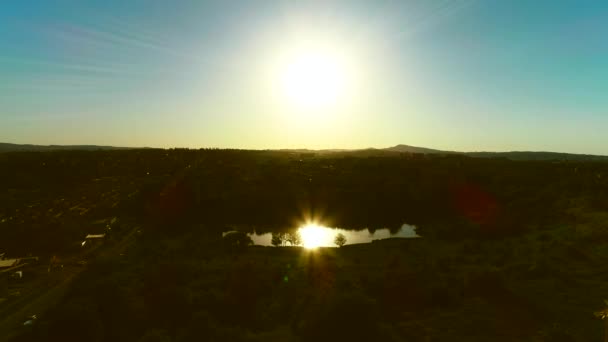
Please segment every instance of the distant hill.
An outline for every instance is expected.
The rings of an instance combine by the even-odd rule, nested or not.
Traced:
[[[40,152],[47,151],[70,150],[86,150],[90,151],[101,150],[110,150],[129,149],[133,149],[126,147],[100,146],[96,145],[40,145],[22,144],[0,143],[0,153],[9,152]]]
[[[470,152],[448,151],[447,151],[401,144],[386,148],[380,148],[354,149],[350,150],[346,149],[325,149],[321,150],[299,149],[284,149],[279,151],[302,153],[314,153],[319,155],[332,156],[367,157],[389,156],[403,153],[410,154],[426,154],[449,155],[462,155],[477,158],[501,158],[519,161],[530,161],[534,160],[543,161],[608,161],[608,156],[581,154],[575,154],[552,152],[519,151],[505,152]]]
[[[459,154],[477,158],[503,158],[511,160],[523,160],[568,161],[608,161],[608,156],[581,154],[574,154],[554,152],[519,151],[503,152],[463,152],[445,151],[433,149],[404,145],[400,144],[395,146],[383,149],[385,151],[390,151],[402,153],[442,154]]]
[[[403,153],[438,154],[455,153],[425,148],[412,146],[400,144],[392,147],[386,148],[346,149],[322,149],[318,150],[306,149],[282,149],[278,151],[282,151],[300,153],[307,153],[330,154],[334,155],[337,154],[342,154],[362,156],[385,155],[390,155],[394,153]]]
[[[364,157],[387,156],[395,155],[403,153],[414,154],[464,155],[475,158],[501,158],[519,161],[529,161],[533,160],[542,161],[604,161],[608,162],[608,156],[596,155],[561,153],[557,152],[531,151],[491,152],[469,152],[447,151],[421,147],[401,144],[387,148],[347,149],[323,149],[319,150],[305,149],[282,149],[273,151],[304,153],[314,153],[319,155],[334,156]],[[0,143],[0,153],[7,152],[31,151],[34,152],[50,151],[83,150],[89,151],[102,150],[117,150],[138,149],[140,148],[106,146],[90,145],[40,145],[22,144]]]
[[[519,151],[514,151],[510,152],[469,152],[464,154],[468,156],[480,158],[504,158],[512,160],[520,160],[557,161],[608,161],[608,156],[581,154],[575,154],[552,152],[541,152]]]
[[[382,149],[388,151],[390,151],[402,153],[412,153],[433,154],[449,154],[458,153],[456,152],[445,151],[433,149],[413,146],[401,144],[391,147]]]

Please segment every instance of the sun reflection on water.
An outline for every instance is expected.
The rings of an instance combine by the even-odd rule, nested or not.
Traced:
[[[298,239],[296,245],[309,249],[313,249],[321,247],[337,247],[335,239],[338,234],[342,234],[346,239],[345,245],[368,243],[378,240],[390,238],[421,238],[416,232],[416,226],[404,224],[398,229],[379,228],[377,229],[346,229],[342,228],[325,226],[315,221],[308,221],[310,222],[301,226],[297,230]],[[247,234],[253,239],[255,245],[270,246],[276,246],[272,241],[272,232],[267,232],[259,234],[255,232]],[[287,246],[294,245],[289,240]],[[284,241],[280,246],[286,246]]]
[[[302,243],[305,248],[310,249],[316,248],[327,244],[328,236],[330,230],[325,227],[320,226],[316,224],[308,224],[298,229],[302,239]]]

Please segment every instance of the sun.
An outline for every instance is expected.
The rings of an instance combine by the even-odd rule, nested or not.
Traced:
[[[279,90],[286,103],[298,109],[311,110],[329,109],[338,105],[347,98],[352,76],[346,59],[339,53],[328,48],[312,46],[293,50],[285,56],[280,64],[279,79]]]
[[[323,245],[326,239],[326,232],[324,228],[320,226],[313,224],[309,224],[299,229],[299,232],[302,238],[303,246],[308,249],[313,249],[319,247]]]

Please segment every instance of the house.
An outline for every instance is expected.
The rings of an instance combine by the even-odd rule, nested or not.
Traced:
[[[99,244],[101,244],[105,239],[106,234],[88,234],[82,242],[81,245],[82,247],[87,246],[93,246]]]
[[[85,240],[94,239],[103,239],[105,238],[105,234],[88,234],[85,238]]]
[[[3,259],[1,260],[0,261],[0,269],[8,268],[16,266],[19,264],[20,259]]]

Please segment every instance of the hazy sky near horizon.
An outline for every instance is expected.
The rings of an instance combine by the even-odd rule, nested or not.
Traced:
[[[0,3],[0,142],[47,144],[85,144],[164,147],[295,148],[348,148],[385,147],[401,143],[450,150],[544,150],[608,155],[608,0],[528,0],[294,1],[138,1],[116,0],[92,1],[29,1],[7,0]],[[275,81],[280,72],[280,55],[299,43],[327,46],[348,60],[348,89],[336,104],[323,109],[299,108],[277,94]]]

